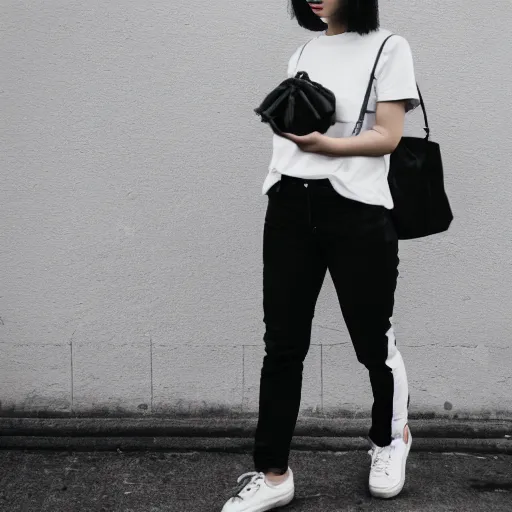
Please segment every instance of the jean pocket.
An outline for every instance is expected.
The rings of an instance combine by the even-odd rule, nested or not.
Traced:
[[[278,193],[281,187],[281,182],[279,181],[270,187],[270,188],[267,192],[267,196],[272,196]]]

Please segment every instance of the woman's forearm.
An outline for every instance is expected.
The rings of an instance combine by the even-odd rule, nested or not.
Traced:
[[[376,157],[392,153],[400,141],[385,129],[376,125],[373,129],[367,130],[356,136],[346,137],[330,137],[329,150],[330,156],[371,156]]]

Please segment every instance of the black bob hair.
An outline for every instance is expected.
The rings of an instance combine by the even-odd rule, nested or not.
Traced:
[[[340,0],[340,8],[335,16],[337,22],[346,25],[348,32],[356,32],[362,35],[367,34],[379,28],[379,13],[378,0]],[[312,10],[306,0],[289,0],[291,9],[291,19],[295,18],[300,26],[311,31],[325,31],[329,26],[316,14]]]

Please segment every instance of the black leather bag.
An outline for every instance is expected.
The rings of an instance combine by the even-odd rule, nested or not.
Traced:
[[[419,238],[443,232],[448,229],[454,217],[445,191],[443,166],[439,144],[430,140],[430,131],[425,107],[421,93],[418,86],[417,87],[424,118],[426,134],[425,138],[404,136],[390,157],[390,167],[388,177],[388,181],[394,205],[390,213],[399,239],[404,240]],[[358,120],[352,135],[359,135],[366,112],[377,65],[385,44],[392,34],[383,42],[376,59]]]
[[[311,81],[306,71],[298,71],[294,77],[286,79],[267,95],[259,107],[253,110],[261,117],[261,121],[269,124],[275,134],[280,135],[284,132],[300,135],[304,135],[316,131],[324,133],[335,123],[336,101],[334,93],[319,83]],[[299,58],[303,50],[307,43],[302,48]]]

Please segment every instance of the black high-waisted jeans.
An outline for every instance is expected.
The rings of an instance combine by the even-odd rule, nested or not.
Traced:
[[[379,446],[389,445],[394,434],[402,431],[407,422],[408,384],[403,360],[397,348],[392,323],[394,296],[398,274],[398,240],[388,210],[381,206],[370,205],[345,198],[334,190],[328,179],[308,180],[284,176],[269,191],[263,238],[263,294],[265,354],[260,379],[259,414],[253,453],[254,466],[257,471],[284,473],[287,469],[290,446],[298,415],[301,397],[303,362],[308,352],[315,305],[328,268],[333,281],[342,313],[358,360],[368,369],[373,395],[372,422],[368,437]],[[340,397],[351,390],[340,390]]]

